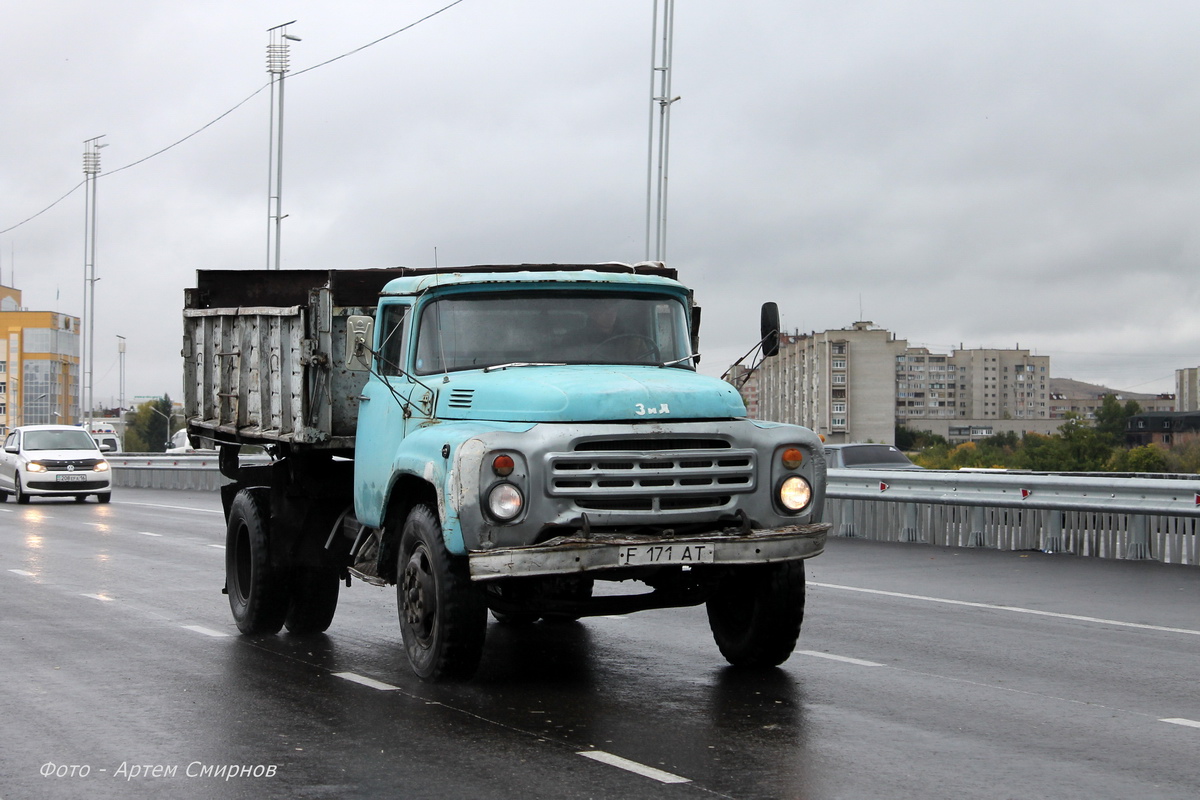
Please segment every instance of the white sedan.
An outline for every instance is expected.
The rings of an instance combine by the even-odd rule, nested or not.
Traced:
[[[110,466],[92,437],[83,428],[61,425],[33,425],[19,427],[10,431],[0,452],[0,502],[12,494],[18,503],[28,503],[33,496],[72,497],[81,502],[93,493],[101,504],[110,502],[112,485]]]

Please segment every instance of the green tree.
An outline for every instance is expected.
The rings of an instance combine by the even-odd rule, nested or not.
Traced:
[[[172,418],[172,402],[167,394],[161,398],[142,403],[127,415],[126,430],[126,449],[130,452],[164,452],[169,445],[170,437],[180,426],[177,418]]]
[[[1095,428],[1110,442],[1110,446],[1118,446],[1124,442],[1127,420],[1132,416],[1141,413],[1140,405],[1134,400],[1129,400],[1123,406],[1114,394],[1106,394],[1103,398],[1101,408],[1096,411],[1095,416],[1096,423]]]

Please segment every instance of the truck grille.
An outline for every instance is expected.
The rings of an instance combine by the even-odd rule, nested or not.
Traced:
[[[755,491],[756,451],[731,448],[724,440],[699,439],[633,440],[582,441],[573,452],[549,454],[549,494],[569,498],[583,510],[648,512],[722,508],[730,504],[734,495]]]

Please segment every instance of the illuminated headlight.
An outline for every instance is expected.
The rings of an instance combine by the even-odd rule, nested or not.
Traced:
[[[514,485],[510,483],[500,483],[493,488],[488,496],[488,508],[492,516],[499,521],[506,522],[516,518],[520,513],[523,507],[523,496],[520,490]]]
[[[799,512],[809,505],[813,496],[812,487],[806,479],[800,476],[791,476],[782,482],[779,489],[779,500],[782,506],[791,513]]]
[[[47,471],[47,467],[41,463],[35,462],[29,462],[26,467],[28,472],[39,473],[43,473]]]
[[[92,468],[96,472],[104,472],[109,471],[110,467],[109,463],[106,461],[101,461]]]

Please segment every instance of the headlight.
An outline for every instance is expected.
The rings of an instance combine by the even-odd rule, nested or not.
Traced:
[[[802,510],[810,504],[813,496],[812,487],[806,479],[800,476],[792,476],[781,482],[779,490],[779,500],[782,506],[790,512],[796,513]]]
[[[516,518],[520,513],[523,507],[523,496],[520,490],[514,485],[510,483],[500,483],[493,488],[488,496],[488,508],[492,516],[499,521],[506,522]]]
[[[42,464],[37,462],[27,462],[26,468],[28,472],[39,473],[43,473],[47,471],[47,467]]]
[[[96,472],[105,472],[109,470],[111,465],[106,461],[101,461],[92,468]]]

